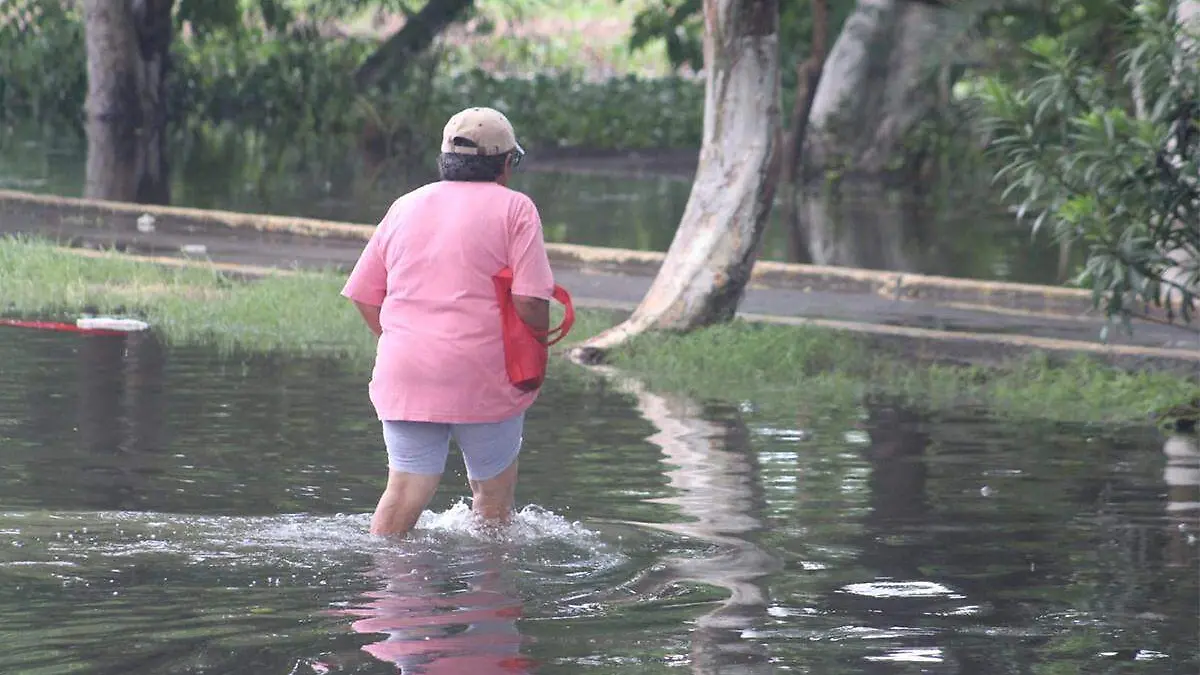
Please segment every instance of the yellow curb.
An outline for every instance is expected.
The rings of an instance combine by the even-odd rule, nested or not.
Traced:
[[[758,261],[752,271],[750,283],[760,287],[808,290],[832,287],[849,292],[871,292],[898,299],[923,299],[951,301],[966,301],[982,306],[1030,309],[1028,305],[1039,305],[1037,310],[1058,314],[1079,314],[1091,308],[1091,294],[1087,290],[1009,282],[985,281],[885,271],[768,261]],[[0,189],[0,202],[26,203],[61,209],[88,209],[116,215],[128,216],[131,223],[142,214],[181,219],[222,227],[322,238],[336,238],[364,241],[370,237],[375,226],[295,217],[84,199]],[[665,253],[556,243],[549,243],[546,248],[553,262],[600,267],[648,270],[658,268],[665,258]]]
[[[286,233],[319,238],[336,237],[363,240],[368,239],[374,230],[373,226],[306,218],[182,207],[97,200],[31,193],[0,189],[0,202],[19,202],[59,208],[92,209],[112,214],[129,216],[132,224],[142,213],[164,218],[177,218],[236,229],[251,229],[256,231]]]
[[[811,318],[753,314],[739,314],[739,318],[751,321],[784,325],[809,326],[874,335],[945,341],[959,341],[1058,352],[1085,353],[1106,356],[1125,356],[1150,357],[1193,362],[1200,364],[1200,349],[1192,350],[1141,346],[1137,345],[1110,345],[1052,338],[1045,338],[1023,335],[1009,335],[986,333],[944,331],[940,330]]]

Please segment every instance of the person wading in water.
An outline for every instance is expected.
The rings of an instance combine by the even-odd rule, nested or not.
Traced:
[[[463,454],[473,497],[473,512],[488,521],[506,522],[512,514],[525,414],[538,395],[538,386],[515,387],[507,373],[498,299],[492,278],[505,267],[511,269],[513,306],[521,318],[539,336],[549,330],[549,302],[556,286],[545,249],[540,215],[530,197],[506,187],[512,171],[524,155],[508,118],[491,108],[468,108],[451,117],[444,129],[438,165],[441,180],[408,192],[393,203],[364,248],[341,293],[354,303],[379,342],[368,394],[382,425],[389,466],[388,481],[370,522],[372,535],[401,535],[412,529],[438,488],[453,437]]]

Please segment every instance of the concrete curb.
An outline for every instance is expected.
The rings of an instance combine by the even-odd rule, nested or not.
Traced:
[[[1109,365],[1128,370],[1151,368],[1200,375],[1200,351],[1128,345],[1108,345],[1068,340],[988,333],[957,332],[856,322],[747,313],[739,313],[739,318],[750,322],[812,327],[854,333],[865,337],[878,347],[897,350],[923,361],[960,361],[976,363],[999,363],[1009,358],[1036,351],[1065,357],[1085,354]],[[128,260],[159,265],[214,270],[242,277],[257,278],[298,274],[294,270],[169,257],[137,255],[62,247],[62,251],[84,257]],[[578,307],[616,311],[633,311],[634,305],[609,300],[576,297],[574,302]]]
[[[752,273],[751,284],[757,287],[876,294],[895,299],[918,299],[1063,316],[1078,316],[1092,312],[1091,294],[1086,290],[1005,282],[994,282],[863,269],[758,261]],[[0,190],[0,217],[20,217],[20,212],[34,210],[43,221],[57,216],[59,223],[85,224],[104,229],[134,229],[137,218],[143,214],[154,215],[161,229],[191,234],[219,234],[230,231],[248,231],[324,239],[366,241],[374,230],[375,226],[295,217],[93,200],[6,190]],[[553,264],[609,273],[654,275],[665,258],[664,253],[566,244],[547,244],[547,250]]]

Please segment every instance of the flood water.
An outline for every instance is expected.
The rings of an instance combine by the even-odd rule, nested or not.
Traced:
[[[766,416],[749,401],[738,406],[690,401],[647,391],[636,382],[606,379],[561,366],[529,416],[516,523],[506,532],[479,530],[467,515],[461,459],[452,459],[445,484],[413,538],[397,544],[366,536],[367,517],[384,479],[385,459],[366,397],[364,366],[318,358],[220,357],[203,349],[163,348],[150,336],[96,337],[0,329],[0,623],[0,673],[610,673],[1198,673],[1200,473],[1195,439],[1140,429],[998,421],[976,411],[927,414],[872,400],[845,421]]]
[[[808,255],[802,262],[973,278],[1059,284],[1059,251],[1044,234],[1036,238],[995,201],[998,190],[986,184],[967,190],[930,186],[920,195],[862,185],[848,185],[835,192],[815,191],[799,209],[808,233],[798,238]],[[172,143],[168,168],[169,201],[172,205],[318,218],[359,223],[377,223],[395,197],[435,177],[432,157],[368,157],[349,141],[316,146],[304,139],[276,141],[230,134],[213,134]],[[535,151],[515,176],[512,186],[529,194],[537,202],[549,241],[666,252],[688,201],[692,178],[687,172],[666,174],[609,168],[607,173],[546,170]],[[0,129],[0,188],[78,196],[85,195],[88,143],[71,135]],[[775,208],[765,235],[760,257],[769,260],[797,260],[789,247],[790,235]],[[576,169],[595,169],[595,162],[581,158]],[[120,162],[101,164],[107,172],[118,170]],[[559,160],[554,166],[572,166],[570,161]],[[1079,262],[1078,249],[1070,261]]]

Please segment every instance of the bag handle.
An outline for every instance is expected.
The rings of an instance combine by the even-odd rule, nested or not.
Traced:
[[[563,321],[555,328],[545,331],[537,331],[530,328],[530,332],[536,337],[547,338],[547,347],[554,345],[566,337],[572,328],[575,321],[575,312],[571,296],[567,290],[561,286],[556,284],[552,292],[552,298],[564,306],[565,310]],[[507,288],[507,292],[511,298],[512,271],[510,267],[505,267],[498,273],[493,278]]]
[[[553,292],[553,298],[564,306],[565,310],[563,319],[559,326],[543,333],[540,331],[536,332],[539,337],[547,337],[547,346],[552,346],[566,337],[572,328],[575,321],[575,312],[571,297],[567,290],[560,286],[556,285]]]

